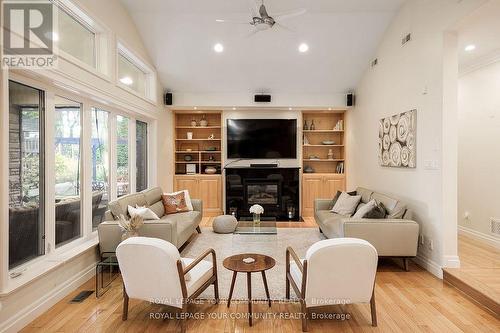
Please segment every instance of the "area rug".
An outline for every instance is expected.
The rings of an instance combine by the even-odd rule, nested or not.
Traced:
[[[299,257],[303,258],[308,248],[316,242],[326,238],[315,228],[278,228],[278,235],[255,235],[221,234],[214,233],[211,228],[202,228],[202,233],[195,236],[182,251],[182,257],[195,258],[209,248],[216,249],[219,283],[219,294],[221,299],[227,299],[229,294],[232,272],[223,267],[222,263],[224,259],[234,254],[247,253],[254,253],[263,254],[273,257],[276,261],[276,266],[266,272],[271,299],[276,300],[281,300],[285,298],[285,263],[286,249],[289,245],[295,250]],[[233,300],[247,300],[247,287],[246,274],[238,273],[233,295]],[[252,298],[257,300],[266,298],[261,274],[252,272]],[[199,296],[203,299],[210,299],[214,297],[213,286]]]

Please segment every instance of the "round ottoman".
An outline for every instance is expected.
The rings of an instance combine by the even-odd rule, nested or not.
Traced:
[[[222,215],[215,218],[212,225],[213,231],[216,233],[225,234],[234,232],[238,223],[236,218],[234,216],[230,215]]]

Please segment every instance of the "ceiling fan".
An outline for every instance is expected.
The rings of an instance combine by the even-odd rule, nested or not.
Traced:
[[[261,4],[257,11],[257,8],[255,0],[246,0],[250,2],[249,3],[252,16],[251,21],[238,21],[221,19],[217,19],[216,22],[222,23],[239,24],[249,24],[255,28],[250,35],[252,35],[260,31],[267,30],[273,28],[274,26],[278,26],[286,30],[293,31],[293,30],[283,25],[281,22],[288,19],[302,15],[306,13],[306,9],[298,9],[287,12],[281,13],[271,16],[268,12],[266,8],[263,0],[261,2]]]

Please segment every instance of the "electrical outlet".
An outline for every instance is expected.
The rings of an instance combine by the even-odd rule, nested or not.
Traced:
[[[429,240],[429,245],[428,243],[429,246],[429,248],[432,252],[434,249],[434,247],[433,240]]]
[[[466,222],[470,222],[470,214],[467,210],[464,214],[464,219]]]
[[[424,235],[422,234],[420,235],[419,236],[421,246],[422,245],[426,244],[425,243]]]

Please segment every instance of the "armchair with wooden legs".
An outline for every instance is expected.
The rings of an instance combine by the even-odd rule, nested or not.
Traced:
[[[213,249],[208,249],[196,259],[181,258],[177,248],[173,244],[161,239],[141,237],[132,237],[119,244],[116,253],[123,281],[123,320],[127,320],[129,298],[133,298],[173,307],[178,311],[182,311],[181,320],[181,331],[185,333],[186,325],[186,314],[188,304],[213,284],[216,302],[219,302],[216,254]],[[203,260],[211,254],[212,261]]]
[[[305,259],[300,259],[290,246],[286,251],[286,298],[290,299],[290,285],[300,300],[302,316],[302,330],[307,333],[308,327],[309,310],[312,308],[333,305],[359,303],[370,303],[371,308],[372,326],[377,326],[377,321],[375,301],[375,279],[378,261],[377,251],[371,244],[364,240],[353,238],[337,238],[320,241],[311,246],[307,251]]]

